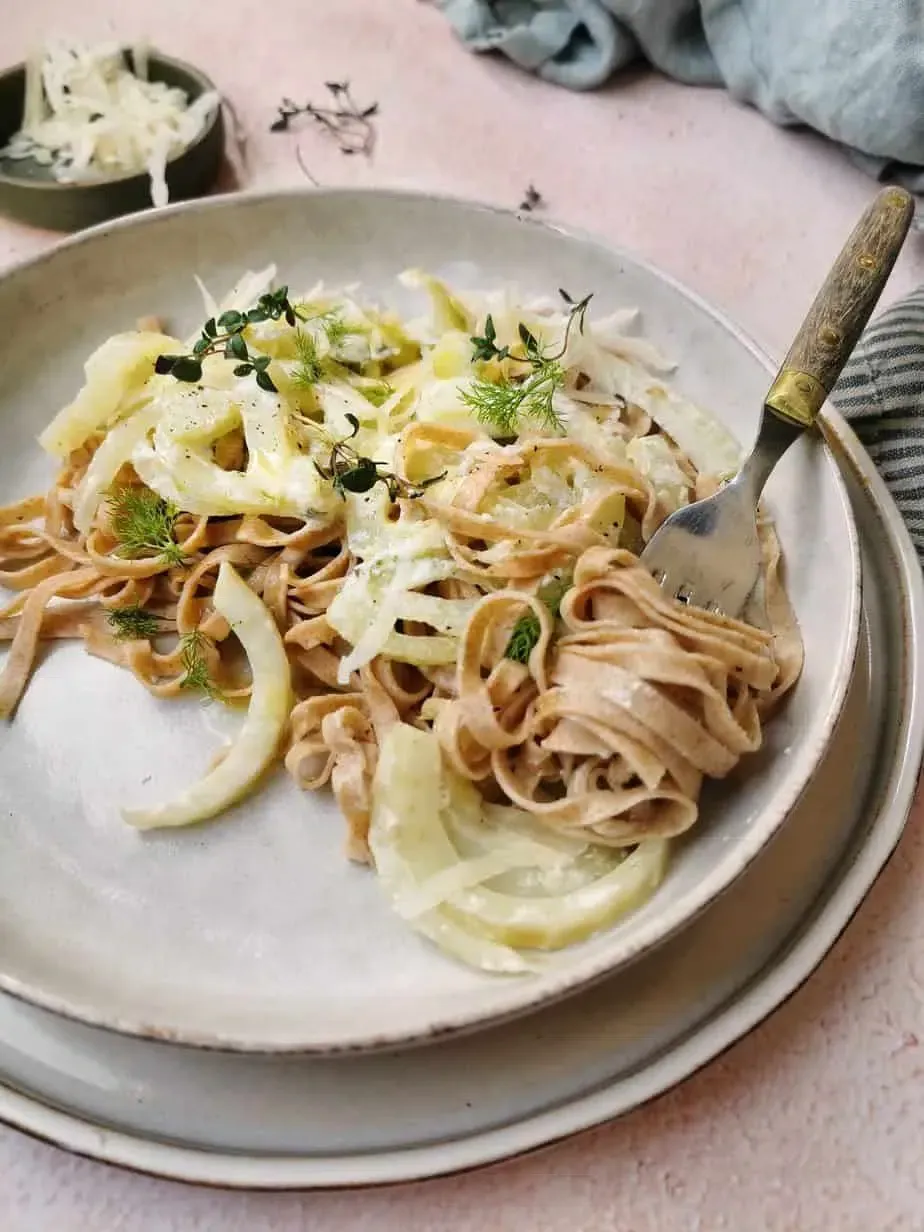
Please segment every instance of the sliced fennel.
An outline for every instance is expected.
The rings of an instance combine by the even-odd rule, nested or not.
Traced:
[[[338,672],[339,683],[348,684],[350,674],[382,653],[421,666],[434,666],[455,662],[459,635],[472,605],[414,593],[416,589],[451,576],[455,570],[451,560],[434,556],[403,558],[386,549],[357,565],[328,609],[327,616],[330,625],[352,644],[353,650],[342,659]],[[447,632],[453,636],[415,637],[395,632],[395,624],[400,618],[423,621]]]
[[[369,841],[377,871],[394,910],[447,953],[483,970],[517,973],[536,965],[521,949],[555,950],[589,937],[650,896],[662,880],[666,863],[667,842],[656,839],[641,844],[629,856],[595,845],[575,844],[556,835],[545,836],[540,825],[520,813],[516,829],[489,819],[476,789],[444,766],[435,735],[400,723],[389,731],[382,746],[373,789],[373,809]]]
[[[595,318],[589,329],[590,336],[605,349],[623,358],[641,365],[653,373],[668,374],[676,371],[677,365],[660,352],[658,348],[645,339],[637,336],[640,315],[637,309],[621,309],[602,317]]]
[[[402,283],[410,288],[423,289],[430,296],[432,309],[432,326],[434,335],[437,339],[450,330],[458,330],[470,333],[475,321],[475,315],[467,307],[458,296],[454,294],[442,280],[417,269],[412,269],[404,272],[401,276]]]
[[[101,503],[123,465],[129,462],[135,449],[155,427],[161,414],[157,406],[147,406],[112,428],[96,451],[76,492],[73,507],[74,524],[78,531],[84,534],[88,533]]]
[[[699,471],[709,474],[722,475],[735,473],[741,461],[741,447],[730,432],[715,418],[650,374],[646,368],[604,348],[589,335],[573,332],[564,362],[578,366],[590,379],[592,387],[608,397],[617,396],[641,408],[671,437]]]
[[[690,480],[680,467],[666,439],[658,434],[632,439],[625,448],[628,462],[650,481],[665,510],[669,513],[688,503]]]
[[[471,966],[498,974],[523,974],[532,969],[528,962],[512,948],[476,935],[447,916],[441,907],[417,910],[427,878],[444,872],[453,861],[427,862],[429,831],[440,824],[439,807],[444,794],[440,751],[434,737],[403,725],[395,726],[382,744],[373,790],[373,811],[368,840],[378,878],[393,908],[400,916],[402,903],[409,900],[412,926],[445,952]]]
[[[202,516],[231,516],[243,514],[267,514],[303,516],[332,509],[337,499],[330,486],[322,481],[311,457],[300,451],[290,426],[287,408],[281,398],[238,379],[230,390],[177,385],[167,388],[160,396],[161,415],[151,441],[144,437],[132,452],[132,461],[143,482],[182,510]],[[223,470],[213,459],[212,448],[216,440],[238,424],[242,427],[249,454],[245,471]]]
[[[742,451],[738,442],[719,420],[664,385],[653,384],[645,391],[644,400],[639,402],[660,428],[670,436],[700,472],[721,477],[730,477],[737,473],[742,461]]]
[[[267,607],[247,585],[229,563],[222,562],[214,593],[214,607],[228,622],[242,644],[252,671],[252,693],[245,722],[220,764],[196,783],[168,802],[148,809],[124,809],[123,818],[137,829],[184,826],[209,819],[239,800],[257,781],[275,759],[290,712],[292,697],[289,663],[279,632]]]
[[[338,673],[339,683],[346,684],[353,672],[381,653],[420,666],[436,666],[455,663],[459,636],[473,605],[416,593],[431,583],[451,577],[457,568],[448,555],[441,527],[434,520],[388,520],[385,493],[379,488],[366,494],[347,496],[347,545],[360,562],[352,569],[327,612],[328,623],[352,645],[352,651],[342,659]],[[404,619],[426,623],[439,631],[437,636],[418,637],[395,632],[396,621]]]
[[[94,433],[108,428],[130,409],[132,401],[152,375],[156,358],[160,354],[181,351],[184,347],[175,339],[157,332],[131,332],[113,335],[94,351],[85,364],[85,382],[74,401],[61,410],[39,437],[39,442],[46,451],[59,458],[64,458],[82,445]]]

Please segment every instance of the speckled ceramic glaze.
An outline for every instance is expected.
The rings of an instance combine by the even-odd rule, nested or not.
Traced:
[[[72,647],[56,647],[45,658],[0,748],[0,987],[53,1010],[134,1034],[230,1049],[333,1052],[414,1043],[537,1008],[649,953],[731,885],[778,830],[808,783],[832,736],[844,702],[855,656],[860,608],[859,545],[846,491],[834,459],[815,437],[792,448],[766,490],[787,557],[788,583],[806,645],[806,672],[787,706],[768,729],[765,747],[733,780],[704,795],[702,820],[692,838],[679,847],[665,883],[646,906],[598,938],[561,954],[541,976],[507,981],[470,972],[437,953],[390,913],[371,873],[348,865],[342,856],[343,826],[330,799],[300,794],[281,773],[224,820],[200,829],[140,836],[120,822],[119,804],[153,802],[203,771],[217,743],[221,716],[198,705],[162,704],[144,693],[132,678]],[[753,434],[768,376],[763,360],[701,303],[652,269],[589,239],[478,207],[403,194],[323,191],[218,200],[170,210],[93,232],[9,274],[0,285],[0,317],[11,323],[0,340],[0,416],[5,446],[0,462],[0,490],[9,499],[43,487],[51,474],[33,436],[79,382],[82,358],[104,337],[145,313],[164,315],[181,334],[201,317],[192,272],[220,292],[243,270],[274,260],[291,285],[361,280],[368,290],[408,306],[393,277],[405,266],[418,264],[474,286],[514,281],[528,294],[558,287],[594,291],[600,312],[625,304],[641,307],[648,335],[679,362],[676,384],[719,415],[746,444]],[[33,364],[30,342],[40,328],[61,339],[55,365]],[[79,311],[65,288],[80,286]]]

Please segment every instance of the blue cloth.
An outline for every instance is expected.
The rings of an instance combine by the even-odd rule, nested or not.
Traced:
[[[574,89],[596,88],[639,57],[682,83],[725,86],[735,98],[754,105],[779,125],[807,125],[850,149],[856,161],[870,174],[924,193],[924,0],[435,0],[463,40],[474,51],[497,51],[548,81]]]

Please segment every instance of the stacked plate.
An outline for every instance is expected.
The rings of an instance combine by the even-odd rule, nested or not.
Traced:
[[[448,1173],[524,1152],[624,1112],[678,1082],[749,1030],[798,987],[835,941],[898,841],[915,787],[924,730],[920,634],[924,608],[920,570],[899,517],[851,431],[831,412],[822,441],[806,438],[788,454],[767,488],[807,653],[804,676],[746,772],[706,795],[695,835],[678,846],[665,882],[648,904],[608,932],[565,953],[542,974],[513,980],[479,975],[453,965],[391,916],[372,876],[343,863],[341,826],[332,806],[305,800],[279,776],[221,826],[143,839],[119,825],[114,804],[193,777],[209,746],[211,713],[193,705],[168,714],[129,678],[75,650],[58,649],[43,663],[0,747],[0,1118],[77,1151],[166,1176],[217,1184],[264,1187],[362,1185]],[[3,502],[40,488],[49,479],[33,437],[52,410],[66,400],[93,341],[152,311],[192,328],[189,278],[229,285],[241,270],[276,262],[293,284],[361,282],[375,292],[411,264],[475,285],[592,287],[604,306],[637,305],[651,337],[679,362],[679,387],[718,415],[745,443],[752,437],[771,369],[765,357],[721,316],[656,270],[591,240],[483,208],[399,194],[330,192],[222,199],[175,208],[92,232],[7,275],[0,285]]]

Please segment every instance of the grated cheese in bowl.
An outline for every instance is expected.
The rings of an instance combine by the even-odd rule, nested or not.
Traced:
[[[29,159],[48,168],[60,183],[79,184],[146,172],[150,175],[152,204],[159,206],[167,204],[166,163],[184,150],[202,133],[221,103],[216,91],[208,91],[191,102],[183,90],[147,78],[147,53],[144,47],[132,51],[133,72],[128,68],[121,48],[113,43],[90,47],[54,41],[27,61],[23,125],[0,153],[11,159]]]

